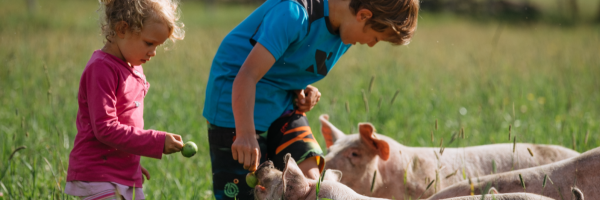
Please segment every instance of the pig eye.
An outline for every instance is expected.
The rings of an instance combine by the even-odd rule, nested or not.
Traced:
[[[358,154],[356,152],[352,152],[351,156],[352,155],[354,157],[358,157]]]

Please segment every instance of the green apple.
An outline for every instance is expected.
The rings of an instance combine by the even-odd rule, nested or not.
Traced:
[[[187,158],[194,156],[196,154],[197,150],[198,149],[196,144],[194,142],[190,141],[189,141],[185,143],[183,148],[181,152],[184,157],[189,157]]]
[[[255,172],[251,172],[246,175],[246,183],[247,183],[249,187],[253,188],[258,184],[258,180],[254,173]]]

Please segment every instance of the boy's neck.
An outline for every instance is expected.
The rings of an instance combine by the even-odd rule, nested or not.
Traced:
[[[329,12],[329,19],[334,31],[339,31],[339,29],[345,18],[349,17],[348,16],[348,15],[352,16],[352,14],[350,11],[349,6],[350,0],[328,0]]]

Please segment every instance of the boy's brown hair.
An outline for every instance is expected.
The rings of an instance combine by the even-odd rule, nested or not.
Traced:
[[[393,37],[387,41],[397,45],[405,45],[409,43],[417,27],[419,7],[419,0],[351,0],[349,5],[352,12],[356,14],[359,9],[368,9],[374,14],[366,24],[371,26],[372,29],[379,32],[383,32],[390,28],[396,33],[396,37]]]

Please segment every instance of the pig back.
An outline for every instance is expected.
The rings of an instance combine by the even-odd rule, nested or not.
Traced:
[[[511,143],[499,144],[477,146],[462,148],[448,149],[440,158],[446,168],[444,171],[449,174],[458,171],[462,172],[464,167],[465,177],[478,177],[495,173],[499,173],[539,166],[552,163],[581,155],[577,152],[560,146],[552,145],[540,145],[525,143],[517,143],[516,145]],[[450,185],[464,180],[462,176],[454,176],[447,179],[445,184]]]
[[[452,198],[444,199],[442,200],[553,200],[555,199],[551,198],[540,195],[528,193],[509,193],[507,194],[489,194],[482,198],[482,196],[481,195],[469,196],[465,196]]]

